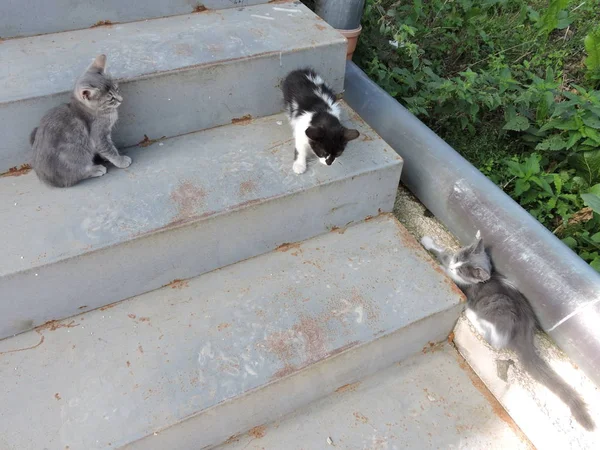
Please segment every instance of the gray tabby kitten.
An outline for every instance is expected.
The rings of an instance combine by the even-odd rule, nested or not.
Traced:
[[[478,232],[475,243],[454,253],[439,247],[430,237],[424,237],[421,241],[422,245],[437,257],[446,272],[463,291],[467,297],[467,305],[466,314],[469,320],[483,337],[495,348],[507,348],[514,351],[531,376],[554,392],[570,409],[576,420],[586,429],[590,431],[594,429],[595,425],[587,410],[586,404],[576,392],[562,380],[538,354],[534,344],[534,334],[539,325],[532,307],[523,295],[504,277],[495,271]]]
[[[69,187],[85,179],[104,175],[107,171],[106,166],[94,162],[96,155],[120,168],[127,168],[131,163],[131,158],[119,154],[111,140],[111,130],[118,117],[117,109],[123,100],[119,92],[118,85],[105,72],[106,56],[100,54],[76,82],[70,103],[59,106],[51,110],[43,117],[39,126],[32,131],[30,140],[34,153],[32,166],[41,181],[56,187]]]

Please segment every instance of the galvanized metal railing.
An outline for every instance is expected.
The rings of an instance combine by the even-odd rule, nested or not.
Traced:
[[[346,69],[345,92],[344,97],[351,107],[404,158],[402,181],[439,220],[464,243],[472,242],[477,230],[481,230],[486,245],[490,247],[493,260],[498,270],[510,278],[530,301],[544,329],[571,358],[596,384],[600,385],[600,275],[494,184],[398,102],[373,82],[353,63],[349,62]]]

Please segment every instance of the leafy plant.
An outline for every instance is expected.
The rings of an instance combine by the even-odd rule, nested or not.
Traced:
[[[588,76],[594,80],[600,80],[600,26],[599,26],[585,37],[584,41],[584,45],[586,53],[585,64],[588,70]]]
[[[378,84],[403,103],[503,189],[593,266],[599,270],[600,218],[592,207],[600,181],[600,94],[597,73],[600,62],[600,2],[561,0],[452,0],[409,1],[383,0],[367,0],[363,21],[363,31],[354,59]]]

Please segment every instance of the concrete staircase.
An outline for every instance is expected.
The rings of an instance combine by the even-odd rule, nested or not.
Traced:
[[[11,62],[0,67],[0,223],[2,227],[0,269],[0,449],[200,449],[235,441],[236,436],[289,414],[421,351],[426,353],[451,332],[462,307],[462,295],[408,232],[388,213],[392,211],[403,161],[345,104],[342,121],[359,129],[361,136],[332,167],[312,165],[302,177],[292,173],[293,143],[282,109],[279,84],[289,70],[313,65],[339,93],[343,88],[346,40],[298,2],[232,0],[149,2],[73,2],[29,0],[4,4],[0,20],[0,60]],[[124,99],[115,140],[134,160],[130,167],[64,190],[46,188],[28,168],[28,135],[45,111],[66,99],[76,77],[96,54],[107,53],[111,72],[119,79]],[[421,360],[442,370],[448,360]],[[475,404],[483,400],[482,392],[468,392]],[[436,378],[422,378],[422,383],[440,384]],[[106,20],[112,25],[84,28]],[[424,411],[422,420],[437,420]]]

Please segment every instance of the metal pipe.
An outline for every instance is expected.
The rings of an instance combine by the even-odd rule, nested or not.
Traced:
[[[486,246],[490,247],[492,258],[497,269],[509,278],[530,301],[544,329],[571,358],[596,384],[600,385],[600,275],[542,225],[398,102],[373,82],[353,62],[347,62],[344,99],[405,160],[401,180],[439,220],[464,243],[472,242],[477,230],[481,230]]]
[[[331,26],[337,29],[345,30],[349,30],[358,28],[360,24],[364,8],[365,0],[317,0],[316,5],[316,13]]]

